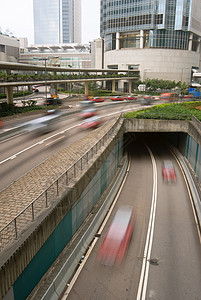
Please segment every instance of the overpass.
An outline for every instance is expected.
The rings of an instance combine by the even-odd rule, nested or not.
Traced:
[[[0,88],[6,88],[7,94],[7,100],[8,104],[13,104],[13,87],[24,86],[32,86],[38,84],[42,84],[46,85],[51,84],[55,85],[57,91],[57,85],[60,84],[84,83],[85,87],[85,95],[88,95],[88,85],[90,82],[105,81],[112,81],[112,92],[115,92],[115,82],[121,80],[128,81],[128,89],[130,94],[132,91],[132,82],[139,79],[139,71],[129,70],[106,69],[80,68],[68,68],[49,66],[42,66],[27,64],[16,63],[0,62],[0,70],[5,71],[8,76],[12,71],[23,72],[44,72],[44,80],[34,80],[19,81],[0,79]],[[47,72],[52,72],[55,76],[58,73],[73,74],[74,72],[79,74],[78,78],[72,79],[74,78],[68,79],[68,76],[63,76],[59,80],[54,78],[50,79],[47,78]],[[86,79],[88,78],[82,78],[82,74],[92,74],[92,78],[94,75],[94,78]],[[120,78],[111,74],[121,74]],[[108,77],[105,76],[108,75]]]
[[[172,133],[169,138],[173,145],[177,147],[184,156],[184,164],[187,164],[186,172],[192,173],[195,180],[190,184],[199,186],[200,176],[199,171],[200,167],[198,157],[200,149],[200,122],[194,118],[190,121],[137,120],[120,118],[115,122],[110,122],[89,135],[87,139],[87,145],[84,139],[74,144],[36,168],[6,189],[1,194],[1,200],[5,199],[4,203],[10,211],[11,202],[16,196],[19,200],[14,203],[19,203],[26,197],[31,205],[27,206],[0,234],[1,250],[1,297],[5,295],[15,295],[15,299],[19,299],[19,291],[25,286],[26,297],[41,278],[41,261],[48,257],[48,262],[44,263],[47,270],[62,250],[67,246],[66,250],[67,262],[60,275],[49,288],[46,286],[46,295],[43,299],[50,299],[50,295],[58,295],[67,280],[72,274],[84,252],[93,238],[118,188],[122,175],[126,169],[126,159],[123,154],[123,136],[127,133],[154,132]],[[51,186],[45,192],[41,187],[38,181],[37,173],[44,173],[44,178],[48,173],[51,178],[54,176]],[[192,187],[197,214],[200,221],[200,198],[196,194],[195,189]],[[49,173],[53,165],[59,165],[61,169],[65,164],[66,170],[58,170],[58,174]],[[74,163],[71,168],[69,160],[69,156],[73,156]],[[101,211],[96,205],[101,202]],[[30,283],[29,274],[34,278]],[[112,184],[113,176],[116,184]],[[93,228],[89,227],[89,223],[93,224]],[[6,240],[10,244],[3,245]],[[108,195],[107,187],[111,191]],[[79,227],[84,220],[83,226]],[[80,154],[84,155],[79,159]],[[34,196],[34,201],[30,198]],[[86,198],[88,203],[86,208]],[[37,186],[33,179],[37,182]]]

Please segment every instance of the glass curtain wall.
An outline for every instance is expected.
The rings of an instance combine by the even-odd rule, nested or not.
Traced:
[[[51,0],[51,5],[49,0],[34,0],[33,4],[34,14],[34,38],[35,44],[48,44],[52,43],[52,44],[61,42],[60,41],[60,33],[59,35],[60,27],[60,5],[58,5],[60,1],[58,0]]]
[[[115,49],[117,34],[119,34],[119,41],[120,48],[140,48],[140,32],[143,31],[143,47],[148,48],[163,48],[188,50],[190,34],[190,17],[192,0],[117,0],[101,0],[101,17],[100,22],[101,37],[105,38],[106,44],[106,51]],[[193,33],[192,51],[197,51],[199,40],[199,36]],[[201,6],[201,2],[196,4],[197,6]]]
[[[81,26],[80,14],[81,8],[81,2],[73,0],[33,0],[34,20],[34,40],[35,44],[50,44],[71,43],[77,42],[81,42],[80,38]]]

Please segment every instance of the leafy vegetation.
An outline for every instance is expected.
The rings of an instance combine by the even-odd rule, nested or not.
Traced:
[[[25,74],[12,73],[7,75],[6,73],[2,72],[0,72],[0,81],[3,82],[16,82],[23,81],[25,82],[30,81],[34,81],[55,80],[64,80],[85,79],[93,79],[98,78],[96,79],[103,78],[117,78],[130,76],[139,77],[139,73],[128,74],[130,75],[124,74],[111,73],[107,74],[79,74],[54,74],[47,72],[47,74],[45,74],[45,72],[41,74],[37,74],[33,73]]]
[[[26,96],[31,94],[31,92],[29,91],[21,91],[13,93],[13,98]],[[6,99],[7,95],[5,93],[1,93],[0,95],[0,99]]]
[[[134,112],[130,112],[123,115],[124,118],[132,118],[151,119],[155,119],[176,120],[190,120],[193,114],[197,119],[201,120],[201,102],[197,101],[192,101],[190,102],[178,103],[174,104],[168,103],[159,105],[149,108]]]
[[[44,106],[31,105],[20,107],[18,107],[14,105],[8,104],[4,102],[5,103],[0,103],[0,117],[10,116],[13,115],[29,112],[41,110],[45,110],[47,108]]]
[[[177,90],[182,94],[188,94],[188,84],[185,82],[180,82],[182,81],[177,82],[169,80],[157,79],[146,79],[144,82],[140,81],[136,81],[135,84],[135,88],[137,91],[137,87],[141,84],[145,84],[146,86],[146,90],[149,91],[149,94],[156,94],[154,95],[160,94],[161,91],[172,90]]]

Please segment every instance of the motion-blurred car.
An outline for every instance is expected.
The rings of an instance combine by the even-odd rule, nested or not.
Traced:
[[[187,95],[184,95],[183,98],[189,100],[193,100],[194,98],[195,97],[191,94]]]
[[[174,166],[172,162],[173,161],[168,160],[165,160],[163,163],[162,172],[163,178],[165,182],[176,182],[176,174]]]
[[[28,132],[30,132],[38,134],[45,134],[50,132],[56,129],[56,125],[55,125],[60,116],[60,112],[56,112],[56,113],[49,114],[39,118],[29,121],[25,123],[25,127]]]
[[[127,100],[136,100],[137,98],[137,96],[127,95],[129,96],[125,96],[124,99]]]
[[[84,121],[80,126],[82,129],[94,129],[99,127],[102,123],[102,119],[99,117],[95,116],[90,118],[89,118]]]
[[[121,263],[125,255],[130,242],[133,230],[135,219],[135,214],[132,206],[121,206],[117,211],[107,233],[99,249],[98,253],[98,257],[100,261],[104,264],[110,265],[119,264]]]
[[[4,123],[0,118],[0,130],[3,129],[4,125]]]
[[[102,102],[104,102],[104,98],[96,97],[94,97],[90,99],[92,101],[97,103]]]
[[[153,97],[154,96],[148,95],[144,95],[140,100],[140,104],[143,105],[148,105],[152,103]]]
[[[174,101],[178,100],[178,94],[176,93],[161,93],[160,98],[160,100],[172,102],[176,102]]]
[[[113,101],[123,101],[124,99],[124,97],[122,96],[116,96],[109,98]]]
[[[32,91],[37,92],[39,92],[39,88],[41,85],[39,83],[38,85],[34,85],[32,88]]]
[[[78,118],[79,117],[83,119],[88,118],[95,116],[97,112],[96,109],[92,108],[88,108],[90,109],[86,109],[82,111],[78,114]]]

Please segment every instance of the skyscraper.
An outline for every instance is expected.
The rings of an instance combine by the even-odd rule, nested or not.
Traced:
[[[191,67],[199,67],[200,61],[201,18],[201,1],[193,0],[120,0],[101,0],[101,19],[100,26],[101,36],[105,41],[105,61],[107,65],[116,63],[120,63],[119,59],[124,57],[127,58],[127,65],[130,64],[138,65],[142,73],[147,77],[147,73],[151,76],[156,78],[163,75],[166,79],[185,80],[190,79]],[[122,63],[126,64],[125,58]]]
[[[33,0],[34,20],[34,40],[35,44],[49,44],[72,43],[81,43],[81,0]]]

